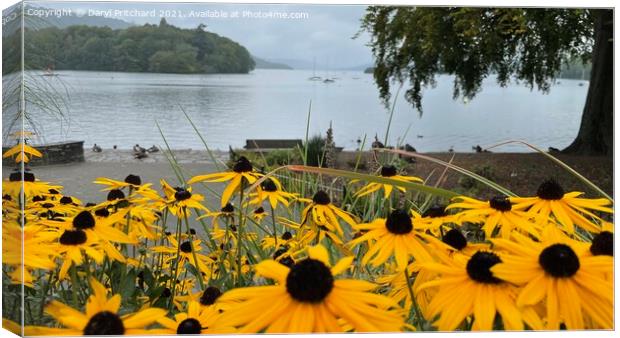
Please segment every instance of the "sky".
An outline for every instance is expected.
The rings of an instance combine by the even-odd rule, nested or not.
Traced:
[[[163,13],[168,23],[183,28],[195,28],[201,23],[207,25],[207,30],[232,39],[246,47],[253,55],[269,60],[279,60],[286,59],[303,60],[310,64],[316,59],[316,69],[345,68],[371,64],[373,59],[368,43],[369,35],[364,33],[356,39],[352,38],[360,29],[360,20],[365,13],[366,5],[273,5],[251,4],[175,3],[147,3],[81,2],[66,2],[34,1],[30,4],[42,7],[58,9],[68,9],[86,15],[98,15],[111,14],[113,18],[119,19],[139,25],[147,23],[159,23]],[[245,11],[250,11],[253,15],[269,13],[280,13],[295,14],[303,17],[298,19],[241,17]],[[143,11],[140,13],[134,12],[127,16],[119,16],[113,11],[122,9]],[[191,17],[192,11],[196,15],[225,13],[230,17]],[[240,14],[239,18],[230,18],[236,10]],[[94,12],[95,10],[112,12]],[[141,16],[145,12],[149,13]]]

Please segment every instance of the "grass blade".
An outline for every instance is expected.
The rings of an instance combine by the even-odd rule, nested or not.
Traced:
[[[523,141],[517,140],[511,140],[499,143],[485,149],[497,148],[497,147],[508,144],[516,143],[524,145],[542,154],[566,170],[581,181],[600,194],[611,201],[613,204],[613,198],[607,194],[595,184],[583,176],[566,164],[557,158],[548,153],[540,149],[535,146]]]

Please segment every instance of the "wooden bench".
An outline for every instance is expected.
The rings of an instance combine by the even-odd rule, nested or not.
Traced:
[[[303,143],[301,139],[247,139],[244,148],[247,150],[251,150],[255,151],[262,150],[290,149],[297,147],[297,146],[302,147]]]

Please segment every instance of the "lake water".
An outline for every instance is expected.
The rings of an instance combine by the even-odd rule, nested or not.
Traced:
[[[385,136],[389,113],[381,103],[371,74],[349,71],[316,72],[320,76],[336,77],[336,81],[328,84],[318,81],[309,81],[312,71],[290,70],[256,70],[246,75],[186,75],[74,71],[59,71],[56,76],[44,76],[33,71],[29,75],[58,90],[66,99],[68,121],[39,111],[32,105],[27,108],[37,122],[38,132],[45,137],[37,142],[50,142],[68,140],[84,140],[86,148],[96,143],[107,149],[115,145],[126,150],[137,143],[145,147],[165,145],[154,121],[159,123],[171,147],[201,149],[203,145],[178,106],[182,106],[200,130],[210,147],[223,150],[244,145],[246,139],[274,138],[304,138],[309,104],[312,100],[310,134],[324,133],[332,122],[336,145],[351,149],[357,148],[357,141],[366,135],[368,146],[377,134],[382,142]],[[424,115],[420,116],[402,97],[398,98],[389,138],[391,145],[401,139],[423,152],[446,151],[451,147],[456,151],[472,151],[471,147],[477,144],[484,146],[511,139],[521,139],[544,148],[551,146],[561,148],[570,144],[577,133],[588,86],[588,82],[562,79],[547,95],[518,84],[502,89],[492,78],[484,82],[482,91],[472,101],[452,100],[452,76],[439,76],[436,88],[423,92]],[[520,146],[502,147],[499,151],[529,151]]]

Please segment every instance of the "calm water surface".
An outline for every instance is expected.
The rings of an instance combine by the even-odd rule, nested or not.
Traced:
[[[182,112],[180,106],[187,112],[212,148],[226,150],[229,145],[241,148],[249,138],[304,138],[308,108],[312,101],[310,134],[323,133],[332,122],[336,145],[355,150],[357,140],[367,136],[368,145],[377,134],[382,142],[385,136],[389,114],[380,101],[371,75],[360,72],[322,72],[316,75],[335,77],[337,81],[328,84],[308,80],[313,71],[285,70],[258,70],[246,75],[188,75],[73,71],[59,71],[57,76],[44,76],[31,72],[67,97],[68,122],[30,107],[43,141],[84,140],[86,148],[96,143],[108,149],[117,144],[119,148],[130,148],[137,143],[146,147],[165,144],[154,121],[158,121],[171,147],[201,149],[203,145]],[[422,151],[470,151],[473,145],[489,145],[510,139],[521,139],[545,148],[549,146],[560,148],[568,145],[577,133],[588,84],[582,81],[562,80],[547,95],[516,84],[503,89],[491,79],[484,82],[483,89],[475,99],[468,102],[452,100],[452,77],[439,75],[437,88],[425,90],[423,102],[424,113],[421,117],[402,97],[398,99],[389,137],[391,144],[401,139]],[[500,151],[527,151],[520,147],[503,147]]]

